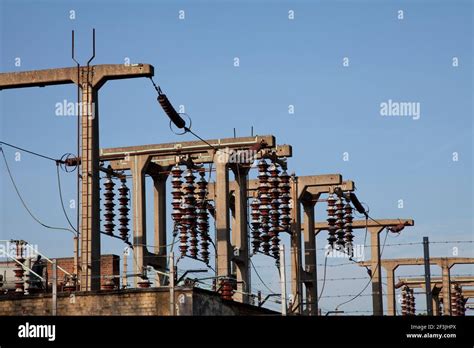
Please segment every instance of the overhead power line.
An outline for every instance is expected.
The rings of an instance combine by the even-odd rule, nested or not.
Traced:
[[[23,198],[20,192],[14,179],[4,152],[2,148],[3,147],[0,147],[0,151],[2,155],[8,174],[13,186],[15,191],[23,206],[28,213],[37,223],[46,228],[56,230],[61,230],[68,231],[76,235],[76,232],[68,228],[58,227],[52,226],[44,223],[35,216],[30,209]],[[43,157],[45,156],[40,156]]]

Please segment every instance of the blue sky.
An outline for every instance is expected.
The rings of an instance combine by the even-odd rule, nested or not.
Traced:
[[[97,54],[94,64],[123,63],[128,56],[132,63],[149,63],[155,65],[155,78],[175,105],[183,104],[193,120],[193,130],[205,138],[231,137],[235,127],[239,136],[249,135],[252,125],[256,134],[274,134],[279,142],[293,145],[293,155],[288,167],[299,175],[338,173],[355,181],[359,198],[367,203],[374,218],[414,217],[416,226],[405,230],[400,237],[389,236],[386,244],[417,242],[427,235],[432,241],[453,240],[473,240],[473,67],[472,56],[473,14],[471,1],[118,1],[0,1],[0,71],[5,72],[72,66],[70,43],[71,29],[76,30],[76,50],[79,61],[86,62],[91,52],[91,30],[97,30]],[[0,139],[56,157],[75,151],[76,118],[55,116],[55,104],[64,100],[75,101],[76,87],[68,86],[0,91]],[[169,131],[167,120],[156,102],[156,95],[148,79],[109,82],[100,91],[101,147],[109,147],[192,140],[191,134],[179,137]],[[0,239],[22,238],[36,244],[52,258],[72,254],[72,240],[67,233],[45,230],[31,219],[20,204],[1,164],[0,173]],[[58,199],[55,165],[23,153],[21,161],[15,161],[13,150],[5,148],[15,179],[33,211],[47,223],[65,226]],[[380,116],[380,104],[389,101],[420,103],[421,118]],[[331,281],[326,284],[325,295],[357,293],[367,282],[361,279],[348,282]],[[435,256],[452,256],[453,247],[458,247],[460,256],[474,256],[472,244],[436,244],[430,252]],[[383,257],[421,257],[422,245],[386,247]],[[365,277],[364,270],[352,265],[328,268],[328,278]],[[263,278],[275,291],[279,291],[277,273],[266,272],[264,267],[272,267],[269,260],[256,255],[253,263],[262,268]],[[65,198],[74,198],[75,175],[62,175]],[[357,299],[343,308],[347,310],[371,310],[369,296]],[[123,244],[103,238],[103,252],[120,254]],[[322,298],[321,307],[333,310],[344,298]],[[473,274],[473,266],[458,266],[452,273]],[[422,274],[422,268],[405,267],[399,274]],[[319,219],[325,219],[323,203],[316,211]],[[363,244],[363,232],[357,232],[355,243]],[[317,237],[319,247],[324,246],[326,235]],[[264,289],[254,275],[255,289]],[[179,10],[185,10],[185,21],[178,18]],[[459,67],[452,67],[453,57],[458,57]],[[294,20],[288,20],[288,10],[295,12]],[[404,20],[397,19],[399,9],[404,11]],[[240,67],[234,67],[234,57],[240,58]],[[343,67],[343,57],[349,58],[349,67]],[[295,114],[288,114],[289,104],[294,105]],[[343,161],[343,152],[349,152],[349,161]],[[15,58],[21,58],[21,67],[15,66]],[[459,160],[453,162],[453,152],[457,152]],[[70,10],[75,11],[75,20],[70,19]],[[327,264],[345,262],[330,259]],[[320,250],[318,264],[324,258]],[[403,208],[397,206],[402,198]]]

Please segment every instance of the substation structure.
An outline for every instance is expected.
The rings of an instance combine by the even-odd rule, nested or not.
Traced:
[[[95,52],[84,67],[79,64],[75,67],[8,73],[0,73],[0,90],[66,84],[76,84],[81,107],[78,122],[78,154],[59,161],[63,166],[77,167],[78,199],[79,210],[75,239],[74,268],[68,280],[68,290],[87,292],[101,289],[101,234],[123,240],[133,251],[133,275],[135,287],[144,288],[151,287],[146,271],[151,267],[158,273],[156,285],[174,288],[176,273],[172,247],[177,238],[179,245],[179,258],[189,257],[208,265],[213,252],[215,256],[215,291],[220,293],[222,298],[248,304],[251,298],[250,258],[258,252],[274,259],[278,266],[280,258],[281,233],[290,235],[291,291],[293,299],[288,309],[292,314],[318,315],[317,283],[316,236],[323,230],[328,232],[328,248],[353,256],[353,234],[355,230],[367,229],[371,236],[371,259],[359,265],[371,268],[374,315],[383,315],[381,266],[388,271],[388,314],[395,315],[395,295],[394,272],[399,265],[423,265],[423,259],[405,259],[381,260],[380,232],[386,229],[395,233],[415,224],[412,219],[370,219],[354,194],[355,184],[338,174],[299,176],[293,173],[289,176],[287,159],[292,157],[292,146],[278,145],[274,136],[270,135],[100,149],[98,93],[107,81],[143,77],[154,77],[154,67],[148,64],[116,65],[89,65],[95,56]],[[460,289],[452,290],[448,272],[454,264],[474,262],[469,258],[430,258],[430,263],[439,265],[443,271],[440,299],[447,304],[455,297],[459,298]],[[154,240],[148,243],[146,223],[147,210],[145,180],[148,175],[153,181]],[[20,242],[18,247],[15,292],[23,294],[24,259]],[[185,128],[184,123],[157,86],[158,101],[173,122]],[[315,222],[315,207],[318,202],[327,202],[327,220],[322,222]],[[173,242],[167,240],[167,220],[171,216],[173,229]],[[167,179],[171,177],[171,202],[167,202]],[[366,220],[353,220],[354,209],[365,215]],[[249,180],[249,171],[256,167],[257,179]],[[452,306],[443,305],[444,314],[452,314]],[[130,222],[133,226],[133,239],[129,242]],[[405,313],[412,311],[410,301],[405,307]],[[406,296],[411,302],[413,293],[406,290]],[[228,179],[232,172],[235,180]],[[174,294],[169,300],[174,304]],[[132,188],[127,187],[130,178]],[[102,196],[100,187],[103,178]]]
[[[454,316],[465,316],[466,304],[469,299],[474,297],[474,289],[471,288],[474,286],[474,277],[466,276],[450,277],[451,289],[451,302],[447,305],[451,306],[451,314]],[[413,293],[414,289],[418,288],[426,290],[426,283],[425,278],[400,278],[395,286],[396,289],[402,288],[402,315],[415,314],[415,309],[414,296],[409,304],[407,304],[407,296],[409,292]],[[431,288],[433,308],[433,315],[438,316],[443,312],[441,304],[445,305],[443,287],[443,277],[435,277],[431,279]],[[408,309],[411,308],[411,314]]]
[[[384,229],[400,231],[406,226],[414,226],[414,219],[389,219],[380,218],[376,219],[354,220],[352,223],[352,230],[367,230],[370,235],[370,261],[359,262],[359,265],[370,266],[371,270],[372,293],[373,311],[373,315],[383,315],[383,300],[382,285],[381,262],[381,255],[380,234]],[[331,229],[331,221],[328,222],[319,222],[314,225],[314,228],[310,228],[309,230],[314,232],[314,239],[320,231]]]
[[[249,226],[251,231],[252,254],[262,252],[278,260],[279,255],[280,233],[289,233],[291,237],[291,278],[293,298],[291,312],[317,314],[316,250],[312,226],[314,222],[314,206],[320,193],[329,193],[330,215],[329,242],[332,247],[350,250],[352,243],[352,211],[350,194],[354,187],[352,182],[343,182],[340,174],[302,177],[288,175],[286,159],[291,156],[291,145],[278,146],[273,136],[250,137],[117,148],[100,150],[98,93],[107,81],[142,77],[153,78],[155,68],[148,64],[116,65],[89,65],[95,56],[95,39],[94,35],[94,53],[85,66],[81,66],[74,58],[74,44],[71,48],[76,67],[8,73],[0,73],[0,90],[67,84],[76,84],[81,107],[78,122],[78,155],[61,161],[63,165],[77,167],[79,213],[75,242],[75,267],[68,286],[70,290],[100,290],[101,233],[121,239],[133,247],[135,286],[148,287],[150,283],[146,275],[146,269],[149,265],[159,272],[158,285],[168,284],[174,268],[167,265],[166,214],[166,179],[172,177],[172,203],[173,233],[179,240],[181,258],[187,256],[209,263],[210,245],[215,248],[217,278],[223,280],[219,289],[228,300],[237,289],[236,299],[248,303],[250,285],[248,261],[251,256],[249,248]],[[154,219],[155,238],[152,250],[147,246],[146,227],[145,175],[150,175],[154,183]],[[158,101],[175,124],[183,123],[161,90],[157,88],[159,94]],[[254,160],[258,161],[258,179],[247,186],[248,173]],[[205,172],[216,172],[215,183],[209,196]],[[215,218],[215,241],[211,239],[209,233],[209,214]],[[101,216],[100,172],[105,173],[102,216]],[[235,161],[232,156],[221,156],[229,151],[237,152],[238,157],[248,155],[244,161]],[[117,215],[114,189],[116,180],[120,180]],[[304,224],[307,228],[304,235],[305,263],[303,267],[301,238]],[[252,195],[250,225],[247,216],[249,191]],[[133,222],[133,241],[128,243],[129,221]],[[22,273],[19,268],[17,282],[19,293],[22,289]],[[131,192],[127,185],[127,175],[133,179]],[[229,171],[234,172],[235,184],[229,182]],[[303,283],[306,288],[306,303],[303,303]],[[196,173],[201,177],[196,184]],[[337,188],[338,198],[333,197]],[[305,214],[302,224],[301,211]]]
[[[97,65],[89,65],[95,56],[95,30],[94,32],[94,51],[86,66],[82,66],[76,61],[77,67],[49,69],[8,73],[0,73],[0,90],[68,84],[75,84],[78,88],[78,98],[80,102],[80,114],[78,118],[78,157],[75,164],[80,166],[78,170],[78,186],[80,205],[80,219],[78,229],[80,241],[76,240],[76,251],[79,247],[78,243],[80,242],[80,269],[75,270],[75,274],[80,274],[80,286],[83,291],[100,289],[100,227],[100,209],[99,146],[100,142],[99,131],[99,105],[98,101],[99,91],[107,81],[114,80],[144,77],[151,78],[154,74],[154,66],[147,64],[137,64],[127,65],[119,64]],[[72,57],[74,61],[74,44],[72,50]]]
[[[231,234],[229,214],[230,210],[231,194],[229,190],[229,173],[233,172],[238,179],[239,192],[245,192],[249,169],[254,160],[289,158],[292,154],[291,145],[277,145],[274,136],[257,136],[250,137],[206,140],[207,144],[201,141],[196,141],[105,149],[101,150],[101,162],[108,163],[107,168],[119,175],[130,175],[132,179],[131,201],[132,205],[134,269],[137,273],[135,285],[143,285],[142,281],[146,281],[145,270],[149,265],[161,272],[167,272],[168,241],[166,236],[167,218],[167,203],[166,181],[171,176],[172,190],[172,201],[170,205],[175,237],[179,239],[181,257],[190,257],[209,264],[210,248],[215,247],[216,261],[216,271],[218,279],[225,281],[231,279],[233,266],[237,271],[235,280],[242,291],[238,295],[243,302],[248,302],[246,294],[250,284],[248,273],[247,201],[236,193],[232,194],[234,223]],[[146,219],[146,203],[145,180],[147,174],[154,180],[154,242],[147,242]],[[215,219],[215,241],[210,234],[210,215]],[[210,192],[208,180],[214,170],[216,184]],[[231,163],[232,155],[245,160],[240,163]],[[154,245],[154,250],[147,249],[149,244]],[[200,178],[196,182],[196,174]]]
[[[293,313],[312,315],[318,315],[317,288],[316,245],[312,234],[304,232],[311,230],[315,223],[315,205],[321,194],[326,193],[333,195],[334,191],[351,192],[356,188],[353,181],[344,181],[341,174],[327,174],[325,175],[300,176],[292,175],[290,181],[290,189],[289,193],[291,206],[290,215],[290,255],[291,273],[290,278],[293,301],[289,309]],[[258,207],[262,194],[262,173],[260,170],[259,179],[249,180],[247,187],[247,196],[251,201],[251,234],[254,234],[259,225],[258,216],[259,218]],[[347,242],[347,249],[353,238],[351,238],[350,221],[345,224],[347,230],[343,231],[344,223],[341,219],[338,242],[341,247],[345,246]],[[228,185],[231,195],[239,194],[239,185],[233,181]],[[215,195],[215,184],[210,184],[209,190],[211,198]],[[346,207],[348,221],[351,217],[352,208]],[[234,213],[233,226],[239,226],[239,222]],[[260,250],[254,240],[254,250],[254,254]],[[344,214],[342,205],[339,213]],[[248,269],[248,260],[245,260],[246,265]],[[239,206],[231,201],[233,206]],[[347,241],[343,239],[346,233]],[[303,221],[300,220],[303,212]]]
[[[442,273],[442,277],[441,281],[442,287],[442,293],[441,297],[443,300],[443,315],[452,315],[453,313],[451,301],[457,290],[452,289],[452,282],[450,276],[450,271],[453,266],[459,264],[474,264],[474,258],[458,257],[430,257],[429,260],[430,265],[435,265],[441,267]],[[424,265],[424,258],[401,258],[399,259],[382,259],[379,264],[385,269],[387,276],[387,293],[388,315],[396,315],[395,278],[395,271],[400,266],[407,266]],[[371,262],[362,262],[358,265],[365,267],[372,267]],[[435,313],[439,308],[439,304],[435,308]]]

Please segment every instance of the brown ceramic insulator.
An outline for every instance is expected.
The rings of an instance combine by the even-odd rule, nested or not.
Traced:
[[[221,282],[221,298],[225,300],[233,300],[233,296],[234,290],[231,281],[224,279]]]
[[[104,205],[104,229],[107,234],[112,235],[114,231],[115,226],[114,222],[115,216],[114,208],[115,206],[114,199],[115,195],[114,190],[115,183],[112,180],[110,176],[105,179],[104,185],[104,198],[105,196]]]
[[[209,237],[209,214],[207,208],[207,197],[208,183],[205,178],[205,171],[201,170],[199,173],[200,177],[197,183],[196,204],[197,208],[196,212],[197,218],[197,230],[199,235],[201,239],[199,244],[200,248],[200,256],[203,261],[207,264],[209,263],[209,244],[210,246]]]
[[[261,159],[258,163],[257,166],[259,174],[260,173],[266,173],[268,170],[269,165],[268,164],[265,159]],[[267,176],[268,178],[268,174],[266,174]]]
[[[205,263],[209,263],[209,235],[208,230],[209,232],[208,213],[206,208],[200,207],[197,211],[197,217],[198,215],[197,224],[197,229],[199,233],[201,238],[200,245],[200,255],[202,259]]]
[[[129,216],[128,218],[129,210],[129,199],[128,195],[129,189],[126,185],[126,180],[121,178],[121,185],[118,190],[119,192],[119,219],[118,219],[120,227],[119,228],[119,232],[121,237],[124,241],[128,240],[129,228],[128,226],[129,222]]]
[[[274,231],[270,230],[270,234],[272,235],[271,240],[271,252],[274,258],[278,260],[279,258],[279,252],[280,240],[279,235],[277,230],[275,229]]]
[[[139,289],[140,288],[150,288],[151,284],[151,283],[147,278],[143,278],[142,280],[137,283]]]
[[[288,192],[285,191],[280,185],[280,204],[279,206],[281,214],[280,217],[280,224],[283,230],[288,232],[290,228],[291,218],[291,209],[290,205],[291,197],[289,193],[288,193],[290,187],[288,183]]]
[[[262,242],[261,245],[264,253],[268,255],[270,251],[270,238],[271,238],[269,234],[270,228],[270,215],[269,217],[270,207],[267,205],[260,205],[259,212],[260,210],[260,214],[261,232],[262,230],[261,239]]]
[[[179,230],[179,237],[180,243],[179,247],[182,257],[187,253],[187,227],[183,223],[184,211],[182,207],[183,203],[183,199],[182,184],[183,186],[182,175],[183,172],[177,163],[171,170],[172,179],[171,181],[172,189],[171,193],[172,197],[172,217],[174,224],[174,231]]]
[[[408,288],[407,286],[403,286],[401,294],[402,294],[401,308],[402,312],[402,316],[404,316],[408,315],[407,306],[407,292]]]
[[[416,307],[415,300],[414,291],[413,289],[409,292],[411,292],[411,315],[415,315],[416,313]]]
[[[336,201],[333,194],[331,193],[330,193],[327,200],[327,209],[328,219],[327,217],[328,225],[328,244],[329,244],[332,249],[337,239],[336,236],[336,209],[335,205]]]
[[[346,204],[345,204],[343,209],[344,213],[344,236],[345,246],[346,250],[348,250],[350,254],[350,256],[353,256],[353,247],[352,243],[353,239],[353,230],[352,226],[353,216],[352,214],[353,210],[352,206],[350,204],[350,197],[346,198]]]
[[[185,180],[185,184],[183,185],[185,214],[186,218],[185,220],[183,216],[183,222],[187,227],[189,235],[189,253],[192,258],[197,258],[198,254],[198,239],[196,207],[195,188],[195,177],[192,170],[189,168],[184,176]]]
[[[343,211],[344,204],[341,198],[338,198],[336,202],[336,224],[335,222],[336,229],[336,234],[337,238],[336,242],[337,246],[342,247],[344,247],[345,243],[344,238],[344,209]]]
[[[278,206],[280,202],[278,200],[280,196],[280,192],[279,188],[280,182],[279,175],[279,171],[276,165],[272,164],[269,168],[268,171],[270,175],[270,177],[268,181],[270,188],[270,196],[272,200],[272,204],[276,204],[276,206],[271,208],[275,209],[278,209]]]
[[[260,248],[261,242],[260,231],[259,229],[261,225],[260,220],[260,213],[259,209],[260,205],[260,202],[258,198],[254,198],[250,204],[251,208],[251,225],[252,229],[251,233],[252,237],[252,242],[253,252],[256,253]]]
[[[17,241],[16,244],[16,260],[19,262],[15,264],[14,272],[15,276],[15,292],[19,294],[23,294],[24,292],[24,272],[25,272],[22,266],[22,265],[25,261],[25,258],[23,256],[24,250],[24,246],[22,242]]]
[[[199,173],[200,177],[197,183],[197,200],[202,202],[205,198],[206,200],[208,183],[207,180],[205,178],[205,171],[200,171]]]
[[[451,301],[451,308],[452,314],[453,316],[457,316],[459,315],[458,310],[458,297],[459,289],[457,285],[455,284],[454,283],[451,287],[451,294],[452,292]]]

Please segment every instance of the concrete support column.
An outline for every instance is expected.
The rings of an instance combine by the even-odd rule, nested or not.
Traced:
[[[245,303],[249,303],[249,297],[247,294],[250,288],[250,278],[248,242],[247,201],[247,181],[248,169],[240,166],[236,166],[232,168],[235,175],[235,180],[237,184],[236,190],[234,192],[234,205],[232,233],[232,244],[234,252],[233,258],[233,262],[235,269],[237,284],[237,291],[234,296],[234,300]]]
[[[316,237],[314,233],[315,211],[315,205],[317,198],[314,200],[306,200],[302,202],[304,211],[303,223],[304,237],[305,272],[307,276],[305,280],[306,292],[306,305],[307,313],[313,316],[318,314],[317,282],[317,271],[316,248]]]
[[[442,282],[443,288],[442,286],[443,296],[443,314],[446,315],[451,315],[451,293],[450,272],[450,268],[447,262],[442,262],[441,266],[442,270]]]
[[[228,277],[230,274],[230,245],[229,212],[229,178],[227,161],[217,155],[217,159],[215,163],[216,173],[215,200],[215,207],[216,237],[217,259],[216,265],[217,269],[217,275],[220,277]]]
[[[148,163],[148,156],[131,156],[132,189],[132,201],[133,213],[132,217],[133,223],[133,253],[135,254],[133,258],[133,272],[141,274],[143,272],[145,264],[146,248],[147,241],[146,236],[146,203],[145,170]],[[134,279],[134,286],[137,287],[138,279],[137,275]]]
[[[93,88],[91,81],[93,76],[83,69],[81,78],[82,96],[81,105],[81,131],[82,135],[81,142],[81,173],[82,177],[81,196],[81,225],[80,229],[81,243],[80,250],[81,256],[80,291],[100,290],[100,194],[99,187],[100,183],[99,172],[99,142],[98,99],[97,89]]]
[[[368,230],[371,236],[371,260],[372,282],[373,315],[383,316],[382,281],[382,276],[381,272],[380,239],[379,234],[385,228],[382,226],[380,227],[370,227]]]
[[[301,277],[302,269],[301,240],[301,211],[299,197],[298,178],[293,175],[290,180],[292,205],[291,216],[291,248],[290,252],[291,258],[291,288],[293,300],[291,312],[297,312],[302,315],[302,284]]]
[[[440,309],[439,288],[435,287],[437,286],[433,286],[432,291],[432,295],[433,311],[433,315],[436,316],[441,316]]]
[[[440,301],[438,296],[433,296],[432,300],[433,302],[433,315],[436,316],[440,316]]]
[[[387,309],[388,315],[392,316],[396,316],[396,306],[395,287],[394,276],[395,270],[398,266],[388,265],[385,268],[387,275]]]
[[[153,176],[154,188],[154,252],[158,257],[157,259],[160,266],[160,271],[164,272],[166,267],[167,246],[166,223],[166,185],[167,175],[163,175],[159,175]],[[164,286],[165,277],[162,275],[158,275],[157,280],[157,286]]]

